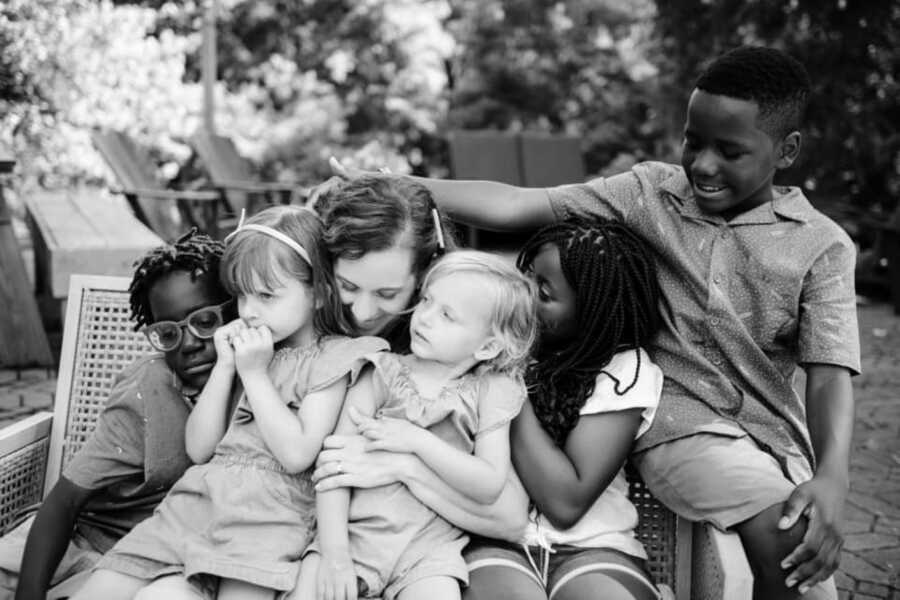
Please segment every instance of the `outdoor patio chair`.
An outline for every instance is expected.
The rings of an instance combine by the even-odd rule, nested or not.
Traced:
[[[264,182],[258,180],[249,161],[239,154],[234,143],[230,138],[200,130],[191,137],[190,142],[210,179],[211,185],[222,193],[226,202],[227,216],[234,217],[239,216],[244,208],[249,215],[268,204],[303,204],[308,194],[308,189],[295,183],[285,182]]]
[[[213,237],[219,237],[219,206],[223,200],[221,192],[214,190],[168,190],[155,176],[152,160],[146,150],[133,141],[129,135],[121,131],[109,130],[94,130],[91,135],[94,144],[118,180],[120,187],[117,191],[124,194],[136,216],[163,239],[169,241],[176,239],[190,227],[195,226]]]
[[[0,431],[0,529],[11,523],[18,513],[47,494],[72,456],[82,447],[93,430],[117,372],[151,349],[144,337],[132,328],[127,290],[130,280],[126,277],[72,275],[53,414],[46,412],[35,415]],[[710,526],[691,524],[675,516],[652,497],[637,477],[629,473],[630,495],[638,510],[640,522],[637,533],[650,555],[648,566],[655,580],[673,590],[676,599],[729,600],[749,599],[752,591],[752,579],[737,535],[720,533]]]
[[[451,174],[454,179],[490,180],[526,187],[549,187],[562,184],[583,182],[586,177],[581,148],[581,139],[577,136],[550,134],[539,132],[528,132],[516,133],[491,130],[456,130],[448,134]],[[487,232],[469,227],[468,236],[468,246],[505,251],[511,253],[516,252],[528,237],[529,233]]]

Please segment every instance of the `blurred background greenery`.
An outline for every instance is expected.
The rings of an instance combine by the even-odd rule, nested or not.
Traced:
[[[699,70],[714,55],[744,42],[782,47],[807,65],[815,87],[807,122],[803,158],[782,180],[803,186],[815,203],[837,218],[854,234],[859,215],[877,216],[895,207],[900,187],[900,106],[896,68],[900,65],[900,0],[569,0],[217,0],[216,126],[269,178],[314,183],[327,176],[326,158],[332,154],[363,167],[387,165],[394,171],[447,176],[446,132],[458,127],[561,132],[581,135],[588,174],[617,172],[642,159],[677,160],[686,98]],[[162,179],[183,183],[200,177],[187,139],[202,124],[201,39],[204,1],[5,0],[0,6],[0,139],[8,140],[18,161],[16,183],[20,195],[36,184],[48,187],[109,180],[110,174],[89,141],[91,128],[120,128],[151,149]]]

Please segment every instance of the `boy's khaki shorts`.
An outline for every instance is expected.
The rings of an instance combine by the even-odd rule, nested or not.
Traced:
[[[706,521],[725,531],[774,505],[786,501],[796,485],[787,478],[775,458],[765,452],[747,435],[735,428],[735,435],[700,433],[659,445],[634,455],[633,459],[644,481],[653,495],[674,512],[691,521]]]
[[[787,478],[775,458],[761,449],[749,436],[737,428],[733,428],[734,434],[699,433],[659,445],[636,454],[632,458],[649,490],[661,502],[677,514],[691,521],[710,522],[719,529],[727,530],[772,506],[786,501],[797,485]],[[804,596],[804,600],[838,599],[834,578],[830,577],[812,588]]]

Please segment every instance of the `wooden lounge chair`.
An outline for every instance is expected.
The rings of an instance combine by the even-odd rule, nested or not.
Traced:
[[[212,185],[222,193],[226,201],[227,216],[235,217],[240,215],[242,208],[250,215],[267,204],[301,204],[306,200],[308,189],[295,183],[277,182],[262,182],[257,179],[249,161],[239,154],[233,142],[230,138],[200,130],[192,136],[190,143],[203,165],[210,179]]]
[[[12,521],[20,509],[41,499],[52,487],[65,465],[83,445],[92,431],[117,372],[150,349],[140,333],[134,331],[129,320],[128,277],[73,275],[71,280],[54,410],[36,415],[0,431],[0,528]],[[647,565],[656,581],[672,591],[678,600],[741,600],[750,598],[752,582],[737,536],[723,534],[708,526],[691,525],[661,506],[645,489],[638,478],[630,477],[630,497],[638,509],[640,522],[637,534],[651,555]]]
[[[219,236],[219,206],[222,201],[222,195],[219,191],[201,190],[167,190],[156,178],[149,154],[137,144],[124,132],[111,130],[94,130],[92,134],[92,141],[107,163],[118,180],[120,187],[117,191],[124,194],[136,216],[164,240],[171,241],[183,234],[188,228],[195,226],[213,237]]]

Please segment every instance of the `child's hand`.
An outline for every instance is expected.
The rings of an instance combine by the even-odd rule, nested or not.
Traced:
[[[232,338],[239,334],[242,330],[246,329],[246,325],[242,319],[238,318],[218,328],[213,335],[213,340],[217,355],[217,362],[224,367],[231,369],[235,369],[235,363],[234,350],[231,343]]]
[[[353,562],[347,553],[336,554],[331,553],[322,555],[319,565],[317,579],[317,600],[356,600],[358,591],[356,574]]]
[[[838,567],[843,542],[843,538],[840,529],[840,524],[847,486],[838,479],[822,475],[818,475],[812,479],[796,487],[786,503],[782,518],[779,520],[778,527],[783,530],[791,528],[803,514],[808,517],[807,530],[803,540],[781,563],[782,568],[790,571],[785,582],[786,587],[796,587],[802,595],[812,586],[830,577]]]
[[[234,349],[235,362],[238,373],[242,378],[248,375],[266,371],[274,353],[271,331],[265,326],[259,327],[246,327],[231,338],[231,344]]]
[[[415,453],[418,446],[422,441],[422,435],[425,430],[405,420],[385,417],[377,419],[368,417],[359,412],[356,408],[351,406],[348,410],[349,417],[357,426],[359,433],[371,441],[366,445],[367,450],[383,450],[393,452]]]

